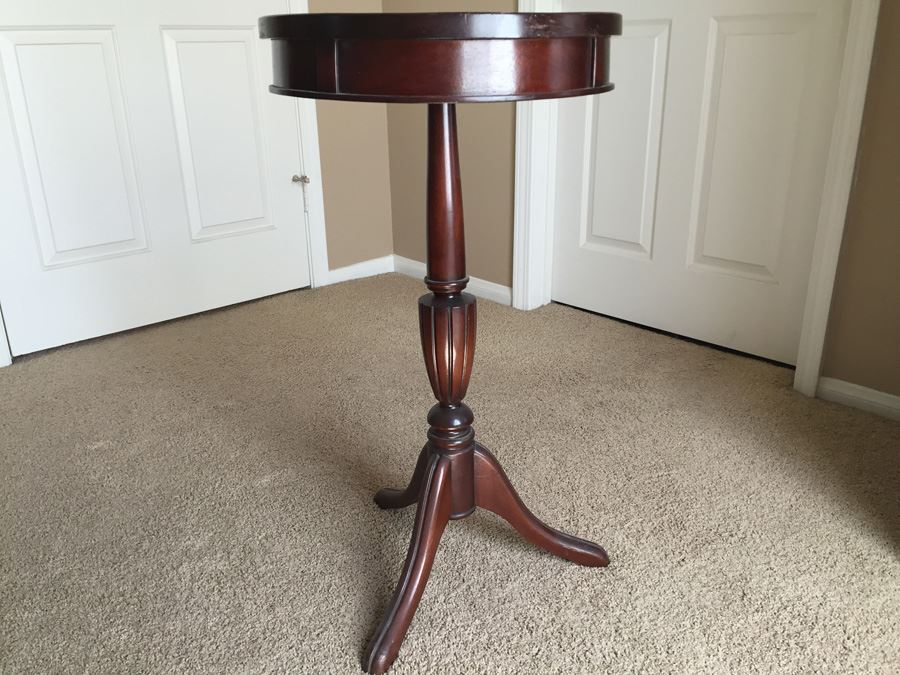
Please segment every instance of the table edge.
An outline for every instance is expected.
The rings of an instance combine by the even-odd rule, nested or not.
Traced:
[[[480,103],[523,102],[563,98],[569,98],[606,93],[613,90],[616,86],[611,81],[600,86],[562,91],[545,92],[533,94],[482,96],[396,96],[373,94],[356,94],[282,88],[275,85],[269,85],[269,91],[275,94],[309,99],[360,102],[421,104],[426,103]]]

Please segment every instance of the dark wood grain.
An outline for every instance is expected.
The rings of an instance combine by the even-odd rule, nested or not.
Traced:
[[[377,492],[374,499],[377,505],[384,509],[393,509],[404,508],[414,503],[418,500],[427,466],[432,454],[430,446],[426,444],[420,453],[411,479],[406,488],[402,490],[387,488],[383,488]]]
[[[607,566],[610,560],[602,547],[549,527],[532,514],[519,497],[497,460],[485,447],[475,441],[472,411],[463,401],[471,375],[475,349],[477,303],[475,297],[463,291],[469,281],[466,275],[463,213],[454,104],[430,104],[428,112],[428,143],[427,274],[424,281],[431,292],[419,298],[420,335],[426,369],[437,403],[429,412],[428,442],[421,453],[412,480],[404,491],[381,489],[374,499],[381,508],[401,508],[414,502],[413,493],[418,492],[418,511],[426,510],[434,489],[429,482],[435,480],[422,467],[445,461],[448,473],[441,488],[449,493],[446,519],[463,519],[480,506],[501,516],[529,541],[551,553],[585,566]],[[421,526],[418,520],[399,587],[369,650],[366,667],[372,673],[383,673],[396,657],[428,575],[410,573],[426,558],[429,569],[433,555],[432,548],[446,524],[442,519]]]
[[[272,39],[310,40],[333,39],[462,39],[466,40],[539,38],[550,39],[591,35],[621,35],[622,19],[621,14],[600,12],[520,13],[463,12],[420,13],[331,13],[274,15],[259,18],[260,37]]]
[[[441,536],[451,515],[450,460],[438,454],[431,454],[426,470],[411,540],[399,582],[382,621],[368,647],[364,661],[366,671],[375,675],[382,675],[394,661],[411,622],[428,579]]]
[[[609,36],[620,33],[621,16],[607,13],[511,14],[477,14],[439,13],[431,14],[350,14],[280,15],[260,18],[260,35],[273,39],[274,82],[270,89],[275,93],[305,97],[366,101],[417,102],[481,102],[551,98],[591,94],[610,90],[613,86],[609,79]]]
[[[452,294],[463,289],[467,282],[465,262],[465,244],[463,222],[463,209],[455,105],[429,105],[428,110],[427,197],[426,243],[427,251],[427,269],[426,284],[433,292],[441,294]]]
[[[474,455],[475,479],[475,500],[478,507],[494,512],[505,520],[525,538],[535,545],[553,554],[576,563],[587,566],[607,566],[609,562],[608,555],[602,547],[583,539],[566,534],[548,526],[531,513],[522,501],[499,463],[490,451],[480,444],[476,444]]]
[[[464,518],[480,507],[498,514],[529,541],[551,553],[585,566],[605,566],[610,562],[605,551],[597,544],[557,531],[536,518],[521,500],[495,457],[475,439],[473,412],[464,402],[474,363],[477,320],[476,297],[463,291],[468,284],[455,104],[459,102],[531,99],[593,94],[609,90],[609,36],[621,32],[621,17],[615,13],[503,14],[292,15],[261,18],[260,35],[273,39],[274,79],[273,92],[301,97],[396,102],[428,102],[427,227],[427,293],[418,300],[420,335],[426,371],[437,403],[429,410],[427,440],[405,490],[381,489],[374,498],[381,508],[402,508],[417,502],[416,520],[399,583],[362,663],[369,673],[383,674],[396,659],[425,587],[443,531],[450,520]]]

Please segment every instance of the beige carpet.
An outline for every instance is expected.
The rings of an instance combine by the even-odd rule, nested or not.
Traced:
[[[419,350],[415,306],[421,283],[391,275],[314,291],[298,292],[26,358],[0,373],[0,667],[3,673],[358,673],[360,657],[398,577],[415,513],[378,511],[371,499],[377,487],[404,485],[424,438],[430,395]],[[603,543],[614,561],[608,570],[581,568],[529,547],[490,513],[449,525],[427,591],[392,673],[897,673],[900,650],[900,424],[795,393],[786,369],[673,339],[556,305],[528,314],[480,301],[480,338],[469,399],[479,438],[495,451],[528,504],[549,523]]]

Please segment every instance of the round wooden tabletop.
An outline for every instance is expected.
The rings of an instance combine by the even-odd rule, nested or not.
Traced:
[[[269,16],[259,19],[260,37],[273,40],[274,83],[269,89],[275,93],[301,97],[364,101],[423,103],[485,102],[567,97],[600,93],[614,88],[609,79],[609,36],[621,34],[621,15],[610,13],[409,13],[405,14],[298,14]]]

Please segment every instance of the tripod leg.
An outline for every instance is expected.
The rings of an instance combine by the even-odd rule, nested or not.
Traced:
[[[423,476],[424,483],[420,494],[413,534],[399,582],[386,613],[367,650],[364,666],[367,672],[376,675],[384,674],[395,659],[414,615],[428,579],[440,539],[451,514],[450,463],[447,458],[435,453],[430,455]]]
[[[492,511],[504,519],[526,539],[537,546],[553,554],[582,565],[591,566],[607,566],[610,560],[603,548],[586,540],[566,534],[548,526],[534,516],[521,500],[496,458],[483,446],[476,442],[475,453],[475,498],[477,506]]]
[[[412,477],[407,487],[403,490],[385,488],[378,491],[374,498],[375,503],[382,509],[398,509],[411,505],[417,501],[430,454],[429,447],[426,443],[420,454]]]

